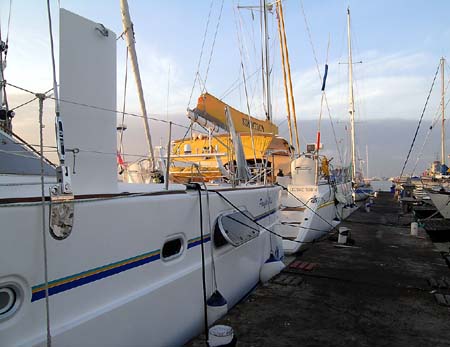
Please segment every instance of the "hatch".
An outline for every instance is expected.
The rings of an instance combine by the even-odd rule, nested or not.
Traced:
[[[254,222],[254,218],[250,212],[246,210],[241,211],[235,211],[228,213],[222,215],[218,217],[217,225],[222,235],[226,241],[235,247],[237,247],[259,236],[260,232],[260,228],[258,224]]]

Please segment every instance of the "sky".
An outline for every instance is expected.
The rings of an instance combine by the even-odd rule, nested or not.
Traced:
[[[391,1],[283,0],[283,6],[301,145],[314,141],[321,107],[321,82],[317,68],[323,73],[324,65],[328,61],[327,97],[336,134],[334,139],[328,113],[324,108],[322,120],[324,153],[338,159],[337,142],[343,155],[348,147],[348,96],[346,10],[350,5],[353,53],[354,68],[357,138],[360,158],[365,161],[367,148],[370,166],[369,175],[394,176],[399,174],[411,142],[441,56],[448,56],[450,45],[450,28],[446,15],[450,9],[450,2],[444,0],[428,1]],[[234,107],[246,111],[246,101],[242,79],[241,61],[244,66],[252,115],[263,118],[260,63],[259,11],[237,7],[260,4],[258,0],[147,1],[128,0],[136,37],[136,45],[149,115],[188,124],[185,113],[187,107],[193,107],[202,89],[199,82],[194,83],[197,68],[208,92],[219,97]],[[9,82],[36,92],[48,90],[52,85],[46,1],[11,0],[12,6],[7,67],[5,74]],[[122,33],[119,1],[56,0],[51,2],[56,39],[59,6],[105,25],[118,35]],[[428,128],[437,115],[440,99],[440,76],[437,77],[407,171],[412,171],[418,155],[422,152],[415,173],[421,173],[439,154],[439,125],[435,127],[424,146]],[[286,119],[276,18],[274,14],[269,14],[271,77],[274,122],[280,125],[280,134],[287,137]],[[37,104],[33,103],[16,110],[14,130],[32,143],[38,143]],[[145,137],[140,121],[127,118],[128,129],[125,134],[125,147],[129,153],[145,153]],[[118,109],[123,107],[125,63],[125,42],[119,38],[117,47]],[[45,116],[47,144],[54,144],[52,103],[47,99]],[[7,24],[10,7],[10,0],[0,0],[0,23],[3,40],[8,32]],[[154,144],[165,143],[167,127],[160,123],[150,122]],[[126,107],[129,112],[138,112],[137,96],[132,81],[128,86]],[[8,88],[9,103],[13,107],[29,99],[31,95]],[[211,13],[200,65],[201,50],[210,9]],[[179,127],[173,136],[183,137],[184,131]]]

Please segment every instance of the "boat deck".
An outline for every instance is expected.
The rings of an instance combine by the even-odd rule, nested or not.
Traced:
[[[229,324],[234,330],[239,346],[450,346],[450,270],[444,258],[449,255],[443,252],[450,244],[439,244],[439,250],[421,229],[417,237],[410,235],[411,214],[401,214],[401,209],[390,193],[380,193],[369,213],[363,210],[357,211],[342,225],[351,229],[351,237],[355,242],[353,246],[339,246],[332,237],[315,244],[308,250],[292,258],[289,266],[266,285],[260,286],[247,298],[231,310],[228,315],[215,324]],[[205,346],[205,338],[203,334],[190,342],[189,346]]]

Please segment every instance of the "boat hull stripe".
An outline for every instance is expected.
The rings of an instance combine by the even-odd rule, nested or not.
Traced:
[[[86,271],[78,273],[74,275],[68,276],[49,282],[49,289],[48,287],[49,296],[63,292],[92,282],[109,277],[128,270],[153,262],[161,258],[160,249],[152,251],[120,261]],[[32,293],[31,302],[37,301],[41,299],[45,298],[45,283],[44,283],[31,287]],[[187,250],[202,244],[201,236],[188,240]],[[276,212],[278,210],[272,210],[255,218],[257,220],[263,219]],[[203,244],[211,241],[211,234],[205,234],[203,240]]]

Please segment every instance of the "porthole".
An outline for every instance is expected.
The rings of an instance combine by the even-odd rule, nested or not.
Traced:
[[[14,283],[3,283],[0,287],[0,323],[10,318],[17,312],[21,305],[23,301],[23,291]]]
[[[14,290],[8,287],[3,287],[5,288],[0,288],[0,317],[5,314],[9,312],[13,308],[16,301],[16,296]]]
[[[183,248],[183,239],[181,238],[177,238],[166,241],[164,244],[161,251],[161,256],[163,260],[169,260],[173,259],[177,257],[182,254]]]

